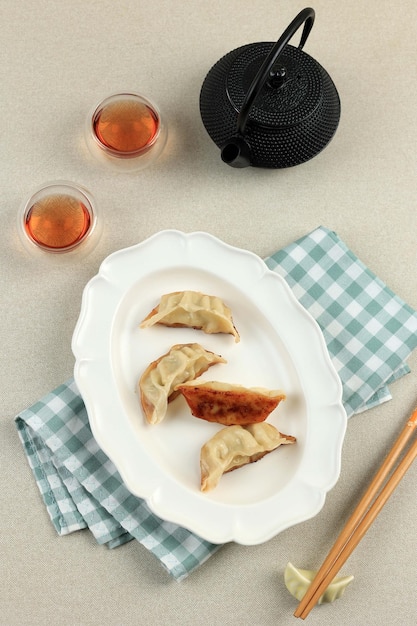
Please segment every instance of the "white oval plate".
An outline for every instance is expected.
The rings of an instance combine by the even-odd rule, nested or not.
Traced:
[[[198,232],[188,234],[167,229],[136,245],[114,253],[104,260],[98,274],[85,286],[79,319],[74,332],[72,346],[76,360],[74,373],[76,382],[85,403],[92,431],[99,445],[115,464],[129,490],[144,499],[157,516],[185,527],[212,543],[234,541],[248,545],[264,542],[285,529],[316,515],[324,504],[326,492],[334,486],[340,474],[341,450],[347,423],[340,380],[330,360],[322,334],[315,320],[297,301],[284,279],[270,269],[253,253],[233,247],[206,233]],[[287,397],[268,418],[281,432],[296,436],[296,445],[283,446],[260,461],[223,476],[218,486],[209,493],[200,493],[199,449],[221,426],[193,418],[182,396],[170,403],[165,420],[157,425],[149,425],[144,419],[137,391],[137,381],[149,363],[168,351],[172,344],[194,342],[225,357],[228,363],[213,366],[204,374],[205,379],[227,381],[243,385],[283,389]],[[138,325],[156,305],[163,294],[180,290],[195,290],[219,296],[231,309],[241,340],[236,344],[232,335],[209,335],[197,330],[156,326],[142,330]]]

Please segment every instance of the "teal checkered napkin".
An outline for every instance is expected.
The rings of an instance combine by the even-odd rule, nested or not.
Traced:
[[[156,517],[142,500],[132,495],[124,485],[115,467],[98,446],[91,433],[85,407],[74,382],[70,379],[16,418],[19,435],[48,512],[58,533],[62,535],[88,527],[98,542],[114,547],[135,538],[153,553],[176,580],[182,580],[220,547],[209,543],[186,530]],[[330,355],[342,381],[344,405],[349,416],[386,401],[391,398],[387,385],[410,370],[405,361],[417,344],[417,313],[399,298],[360,261],[333,232],[321,227],[265,260],[267,265],[285,278],[301,303],[316,319],[324,334]]]
[[[59,534],[63,535],[88,527],[99,544],[107,544],[111,549],[135,538],[155,555],[174,578],[180,580],[184,578],[218,549],[218,545],[211,544],[175,524],[161,520],[153,514],[143,500],[134,496],[128,491],[114,465],[99,447],[92,435],[85,407],[74,381],[70,379],[16,417],[18,432],[35,478],[53,525]]]
[[[411,352],[417,345],[417,313],[394,293],[369,269],[355,255],[335,233],[323,227],[322,226],[266,259],[267,266],[284,277],[300,302],[317,321],[324,335],[330,356],[343,384],[343,402],[349,417],[391,399],[389,384],[410,371],[406,361]]]

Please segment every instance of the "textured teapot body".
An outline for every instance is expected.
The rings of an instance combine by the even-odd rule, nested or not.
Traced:
[[[329,143],[337,129],[340,117],[340,99],[334,83],[324,68],[300,48],[285,44],[279,52],[278,57],[267,68],[266,78],[252,96],[252,102],[245,117],[244,125],[238,121],[247,102],[249,93],[260,74],[275,44],[269,41],[242,46],[228,53],[215,64],[204,79],[200,94],[200,112],[203,123],[210,137],[221,150],[223,160],[234,167],[252,166],[266,168],[287,168],[303,163],[314,157]],[[305,15],[315,14],[312,10],[307,9]]]

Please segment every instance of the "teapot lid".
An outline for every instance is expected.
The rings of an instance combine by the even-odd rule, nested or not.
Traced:
[[[269,72],[270,76],[259,91],[250,111],[250,120],[267,127],[274,128],[282,128],[296,124],[308,118],[319,104],[323,93],[323,84],[322,75],[316,62],[308,55],[302,52],[297,48],[287,45],[276,63]],[[227,93],[233,107],[238,111],[242,110],[249,88],[260,69],[271,48],[271,43],[250,44],[242,48],[230,67],[226,81]]]

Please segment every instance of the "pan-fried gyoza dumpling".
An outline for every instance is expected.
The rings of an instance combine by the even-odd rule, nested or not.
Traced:
[[[225,427],[215,434],[201,449],[200,459],[201,481],[201,492],[209,491],[215,488],[223,474],[243,466],[257,461],[270,452],[283,444],[292,444],[296,442],[296,437],[282,434],[271,423],[263,422],[244,426],[237,425]]]
[[[265,421],[268,416],[286,396],[284,392],[279,390],[271,390],[259,387],[248,388],[238,385],[215,381],[193,381],[177,385],[177,389],[182,393],[194,416],[211,422],[215,422],[226,425],[242,425]]]
[[[180,383],[191,380],[199,376],[211,366],[217,363],[226,363],[225,359],[219,355],[206,350],[199,343],[179,344],[172,346],[168,353],[163,355],[149,365],[141,376],[138,384],[142,406],[147,421],[152,425],[162,421],[166,413],[168,402],[174,399],[179,392],[174,389]]]
[[[157,324],[173,327],[186,327],[198,329],[210,334],[215,333],[224,333],[233,335],[236,343],[240,341],[240,336],[234,325],[230,309],[223,302],[219,297],[188,290],[170,293],[162,296],[159,303],[139,325],[144,328]]]

